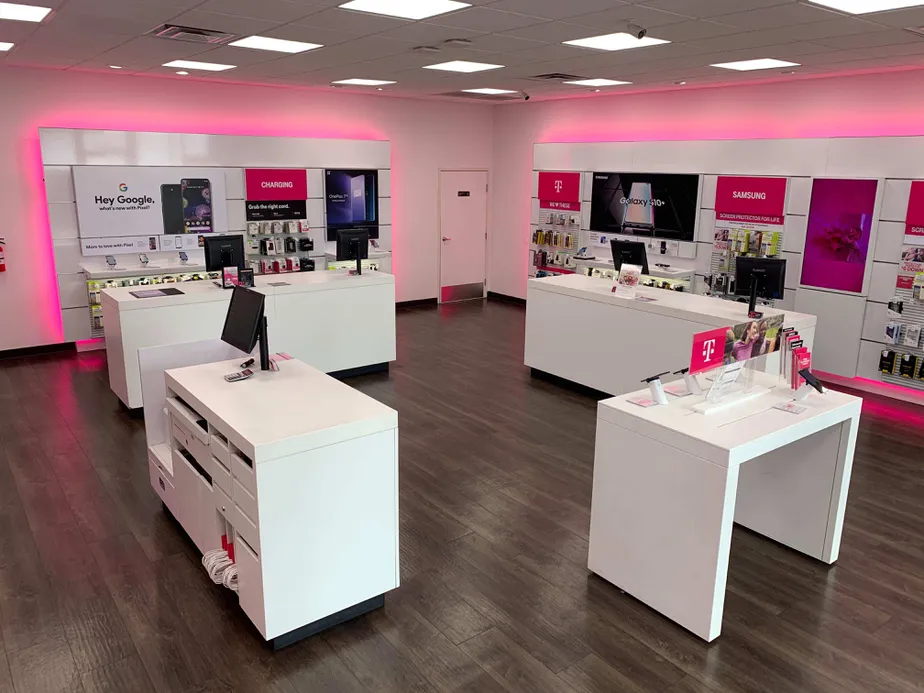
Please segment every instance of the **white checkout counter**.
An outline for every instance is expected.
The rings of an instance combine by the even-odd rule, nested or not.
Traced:
[[[621,395],[638,389],[641,380],[665,371],[677,371],[690,365],[693,334],[748,321],[747,305],[695,294],[639,286],[637,296],[643,300],[617,297],[612,291],[614,281],[575,274],[528,280],[525,364],[535,371],[551,375],[612,395]],[[811,350],[817,321],[815,316],[763,307],[759,309],[767,316],[785,313],[784,326],[796,328],[804,340],[804,345]],[[767,371],[779,370],[779,355],[767,356]],[[665,383],[680,376],[666,376]]]
[[[658,267],[649,259],[649,271],[647,276],[658,278],[690,282],[688,291],[692,289],[695,274],[695,270],[671,266],[666,268]],[[615,272],[615,264],[612,258],[598,258],[590,259],[574,258],[573,262],[578,274],[583,274],[585,268],[597,269]]]
[[[393,275],[377,271],[355,277],[345,272],[324,271],[262,276],[255,279],[255,289],[265,294],[270,349],[274,352],[285,352],[327,373],[349,374],[388,369],[388,363],[396,358],[395,327],[395,284]],[[137,351],[142,347],[191,342],[220,337],[232,293],[209,281],[164,285],[107,289],[102,291],[102,304],[111,388],[128,408],[143,406]],[[180,295],[136,299],[132,291],[173,288],[184,292]]]
[[[224,347],[201,343],[149,349],[143,351],[149,472],[152,487],[202,553],[227,547],[237,567],[239,604],[263,637],[277,649],[384,605],[384,594],[399,586],[398,497],[398,412],[298,360],[278,360],[280,371],[257,372],[251,379],[228,384],[222,376],[240,370],[241,358],[164,370],[164,364],[203,361]]]
[[[720,636],[733,523],[737,523],[827,564],[837,561],[849,487],[862,399],[830,390],[824,395],[812,392],[796,414],[773,407],[792,402],[794,393],[776,377],[756,372],[755,384],[770,391],[708,416],[694,410],[704,396],[670,397],[667,405],[644,408],[631,402],[631,398],[648,395],[648,390],[599,402],[598,407],[588,565],[590,570],[709,642]]]

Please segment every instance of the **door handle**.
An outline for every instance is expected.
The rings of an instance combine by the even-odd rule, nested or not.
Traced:
[[[443,236],[442,239],[443,242],[450,241],[451,239],[451,238]]]

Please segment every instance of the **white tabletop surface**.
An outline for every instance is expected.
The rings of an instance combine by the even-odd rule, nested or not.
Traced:
[[[279,372],[257,370],[256,375],[247,380],[231,383],[224,380],[224,375],[240,371],[240,359],[165,371],[167,386],[195,408],[245,452],[255,451],[252,457],[257,463],[396,428],[398,423],[397,412],[355,389],[298,360],[279,360]]]
[[[690,396],[679,398],[668,395],[669,405],[642,407],[631,402],[632,398],[649,396],[648,389],[601,401],[598,406],[598,418],[630,429],[637,433],[687,451],[726,467],[735,465],[839,422],[860,414],[861,398],[830,390],[823,395],[813,392],[805,401],[795,403],[806,408],[806,412],[797,415],[773,408],[775,404],[793,401],[794,393],[779,377],[759,372],[755,376],[755,384],[769,389],[767,393],[718,413],[706,415],[693,410],[693,406],[704,401],[706,396]],[[702,374],[699,381],[705,393],[711,384]]]
[[[747,304],[728,301],[686,292],[679,292],[640,286],[636,295],[656,300],[648,302],[618,297],[612,292],[613,280],[571,274],[529,280],[529,288],[568,295],[601,303],[620,306],[629,309],[665,315],[721,327],[729,326],[748,321]],[[765,317],[783,313],[785,325],[800,328],[814,326],[817,321],[816,316],[762,307]]]
[[[206,269],[205,265],[190,263],[183,266],[179,261],[172,261],[168,262],[154,262],[145,267],[139,264],[121,266],[111,269],[107,266],[103,268],[81,263],[80,268],[89,279],[104,281],[108,279],[120,278],[204,273]]]
[[[223,289],[210,280],[203,281],[102,289],[103,297],[115,302],[119,310],[137,310],[189,303],[203,303],[213,301],[230,301],[232,291]],[[346,271],[317,271],[313,272],[284,273],[255,277],[255,290],[268,295],[351,288],[359,286],[376,286],[394,283],[394,276],[383,272],[366,273],[360,276],[351,275]],[[176,288],[184,294],[152,298],[136,298],[131,292],[165,288]],[[286,284],[281,286],[271,286],[274,284]]]

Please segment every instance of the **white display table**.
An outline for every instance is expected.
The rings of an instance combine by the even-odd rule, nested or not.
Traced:
[[[720,634],[733,521],[823,562],[832,564],[838,556],[862,399],[831,391],[824,396],[814,393],[801,404],[808,410],[797,415],[772,408],[776,403],[792,401],[793,393],[768,374],[756,374],[757,385],[773,388],[769,393],[720,413],[704,416],[691,410],[703,397],[671,398],[669,405],[643,408],[628,401],[631,394],[599,402],[598,409],[588,569],[710,642]]]
[[[398,518],[398,423],[396,411],[297,360],[280,361],[279,372],[259,372],[249,380],[228,384],[222,376],[239,370],[240,359],[162,371],[166,387],[163,403],[168,415],[147,417],[150,477],[154,489],[202,553],[222,547],[224,537],[231,542],[239,576],[239,604],[266,640],[279,648],[383,605],[385,593],[399,585]],[[157,389],[146,387],[146,393],[153,401]]]
[[[747,305],[695,294],[643,287],[638,288],[638,296],[654,300],[647,302],[616,297],[612,292],[613,281],[579,274],[528,280],[525,355],[525,364],[531,368],[612,395],[619,395],[636,390],[641,380],[665,371],[677,371],[690,365],[693,334],[747,321]],[[813,347],[816,316],[764,308],[765,317],[784,313],[784,325],[798,329],[808,349]],[[779,355],[772,355],[766,358],[768,371],[779,371]],[[665,382],[676,377],[667,376]]]
[[[396,357],[395,330],[395,276],[381,272],[352,276],[345,272],[318,271],[257,277],[255,289],[265,294],[270,348],[275,352],[285,352],[327,373],[345,373],[385,370]],[[137,353],[138,348],[218,338],[221,334],[232,291],[219,288],[211,280],[178,284],[108,289],[101,291],[110,385],[126,406],[136,408],[143,405]],[[131,294],[134,290],[177,288],[183,295],[139,299]]]

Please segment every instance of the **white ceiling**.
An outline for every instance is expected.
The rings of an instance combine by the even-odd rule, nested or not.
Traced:
[[[796,0],[468,0],[474,7],[416,22],[338,9],[345,0],[24,0],[56,9],[43,24],[0,21],[0,40],[16,43],[14,49],[0,58],[0,65],[23,65],[69,70],[110,71],[108,65],[122,65],[121,73],[161,74],[176,79],[202,79],[318,88],[339,79],[366,78],[396,80],[386,92],[412,96],[432,96],[467,88],[491,87],[526,91],[538,99],[589,95],[589,88],[532,80],[538,73],[563,72],[589,78],[609,78],[634,82],[632,86],[604,88],[603,93],[674,88],[678,80],[693,85],[738,83],[781,76],[779,71],[737,73],[710,67],[712,63],[771,57],[801,63],[796,75],[842,74],[859,71],[924,66],[924,39],[903,28],[924,26],[924,7],[854,17]],[[295,56],[226,46],[211,47],[144,36],[151,28],[166,22],[245,35],[253,34],[324,44],[324,48]],[[618,52],[603,52],[562,45],[562,41],[624,30],[630,21],[648,28],[649,35],[672,43]],[[182,78],[160,65],[179,58],[238,65],[225,73],[196,73]],[[420,69],[425,65],[452,60],[472,60],[506,65],[502,70],[463,75]],[[414,52],[419,45],[440,45],[440,53]],[[441,43],[449,39],[469,39],[468,47]],[[366,91],[370,88],[347,87],[343,91]]]

